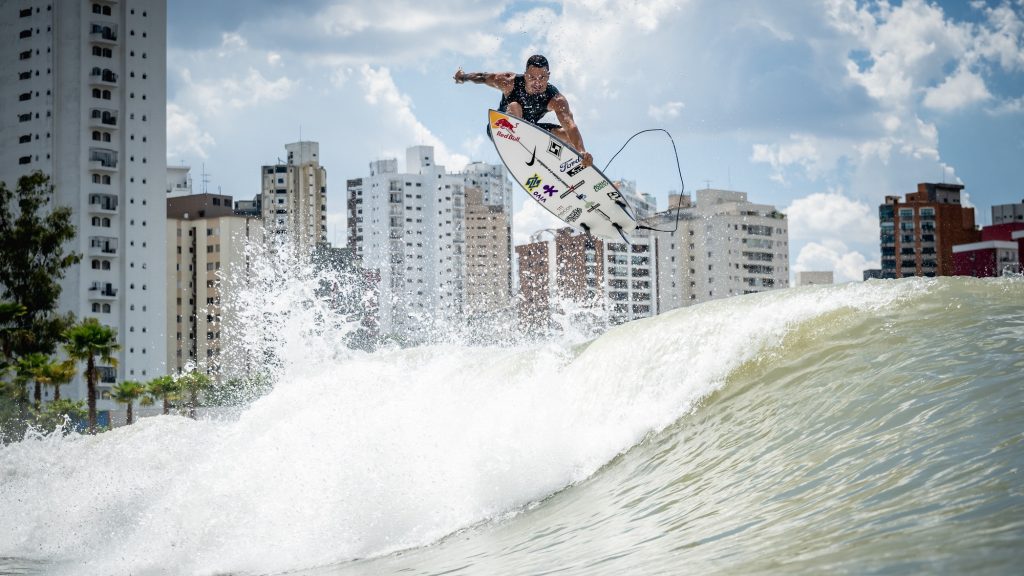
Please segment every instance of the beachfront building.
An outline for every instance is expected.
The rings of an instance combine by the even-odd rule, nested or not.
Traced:
[[[952,256],[955,275],[982,277],[995,277],[1010,274],[1017,274],[1021,272],[1020,235],[1024,235],[1024,221],[1012,222],[985,227],[981,231],[980,241],[952,246]]]
[[[481,188],[470,186],[465,188],[465,315],[469,322],[483,322],[488,325],[505,325],[512,319],[511,300],[512,289],[511,242],[511,223],[510,212],[501,204],[488,204],[484,202],[484,193]]]
[[[515,247],[518,265],[519,294],[516,301],[517,315],[521,327],[525,330],[546,333],[556,315],[572,315],[585,314],[603,317],[605,309],[604,276],[605,243],[598,238],[586,235],[569,227],[539,231],[532,235],[529,243]]]
[[[379,330],[382,335],[392,335],[405,342],[427,341],[439,330],[462,322],[465,296],[465,201],[464,180],[460,175],[447,173],[444,166],[435,164],[433,147],[415,146],[407,149],[405,173],[398,173],[397,158],[370,162],[370,176],[347,181],[348,209],[348,245],[366,269],[375,271],[379,280]]]
[[[789,263],[788,224],[785,216],[773,206],[749,202],[745,192],[710,189],[697,190],[695,204],[688,196],[670,195],[669,209],[646,220],[647,224],[659,229],[676,231],[651,233],[657,240],[657,287],[659,312],[716,299],[789,287]]]
[[[262,188],[260,201],[262,216],[268,239],[277,242],[286,241],[300,253],[311,256],[316,246],[327,242],[326,211],[326,197],[327,191],[326,170],[320,163],[318,142],[301,141],[286,145],[287,161],[273,165],[264,165],[261,169]]]
[[[917,276],[946,276],[955,274],[952,247],[958,244],[969,244],[980,240],[980,233],[976,230],[974,209],[961,206],[961,192],[965,186],[958,184],[934,183],[918,183],[918,192],[906,195],[905,202],[897,196],[886,196],[884,204],[879,206],[880,234],[883,278],[897,278]]]
[[[83,255],[81,263],[70,268],[62,284],[59,311],[74,313],[78,318],[93,317],[116,330],[121,350],[116,353],[117,365],[99,365],[98,407],[102,423],[116,404],[109,399],[111,387],[122,380],[146,380],[165,373],[166,282],[161,274],[165,267],[166,99],[166,0],[78,1],[22,0],[4,3],[0,24],[0,108],[5,116],[0,125],[0,179],[12,188],[20,177],[38,170],[50,176],[55,189],[53,204],[71,207],[78,234],[70,249]],[[85,399],[85,379],[78,375],[62,394],[73,399]]]
[[[196,366],[215,379],[220,377],[223,359],[223,328],[225,321],[230,325],[229,311],[223,306],[232,287],[242,286],[244,282],[236,275],[246,275],[248,268],[246,244],[250,242],[262,243],[264,230],[262,222],[256,217],[236,215],[232,207],[232,198],[226,195],[201,193],[188,195],[180,194],[168,197],[166,222],[167,276],[169,287],[165,308],[167,321],[165,329],[168,373],[182,373],[190,365]]]
[[[834,282],[834,275],[833,271],[800,271],[796,273],[796,286],[823,285],[832,285]]]

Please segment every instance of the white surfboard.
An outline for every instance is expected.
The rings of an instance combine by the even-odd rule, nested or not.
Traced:
[[[543,129],[520,118],[491,109],[489,113],[490,134],[498,153],[511,175],[533,199],[561,220],[590,234],[610,239],[628,241],[636,226],[634,212],[612,182],[595,166],[583,167],[581,155],[570,145]]]

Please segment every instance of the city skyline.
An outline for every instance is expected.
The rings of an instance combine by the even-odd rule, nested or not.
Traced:
[[[988,224],[989,205],[1019,201],[1024,127],[1024,5],[1020,1],[958,2],[799,2],[768,6],[761,3],[659,2],[636,8],[621,2],[501,2],[441,1],[415,5],[391,1],[369,5],[311,0],[280,5],[261,1],[210,5],[186,0],[169,5],[168,64],[168,162],[207,168],[212,189],[243,199],[259,191],[258,166],[275,160],[284,141],[318,140],[333,183],[361,175],[372,160],[401,157],[406,146],[434,145],[440,163],[455,171],[468,161],[498,162],[483,130],[485,110],[497,104],[499,93],[485,86],[455,85],[450,77],[459,66],[469,71],[519,71],[529,53],[546,53],[552,64],[552,82],[568,95],[587,146],[602,168],[628,136],[643,128],[664,127],[675,135],[688,193],[704,187],[747,191],[759,201],[779,206],[791,219],[793,270],[834,268],[837,281],[860,279],[860,268],[879,266],[877,207],[886,195],[911,193],[918,182],[962,182],[968,202],[978,208],[979,224]],[[611,166],[609,177],[635,180],[639,191],[654,194],[663,209],[668,191],[679,188],[670,144],[660,135],[640,137]],[[515,243],[523,242],[532,230],[558,224],[518,193],[514,208]],[[328,189],[328,241],[344,245],[344,189],[336,184]]]

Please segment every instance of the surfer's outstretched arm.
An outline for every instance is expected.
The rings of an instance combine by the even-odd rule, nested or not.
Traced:
[[[567,99],[561,94],[557,94],[551,100],[549,104],[549,109],[555,112],[560,124],[560,130],[556,130],[556,135],[563,136],[580,154],[583,158],[583,166],[591,166],[593,162],[593,156],[585,150],[584,144],[579,130],[569,106]],[[562,134],[557,134],[557,132],[562,132]]]
[[[501,91],[507,95],[513,89],[515,78],[515,73],[510,72],[498,73],[490,73],[482,72],[466,73],[460,67],[456,72],[453,78],[458,85],[467,82],[479,84],[485,84]]]

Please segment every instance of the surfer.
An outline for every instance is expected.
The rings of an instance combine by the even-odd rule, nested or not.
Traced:
[[[478,84],[482,83],[502,91],[503,95],[498,110],[505,113],[519,117],[550,132],[559,138],[570,143],[581,154],[583,166],[591,166],[593,162],[592,155],[586,151],[578,128],[575,122],[567,100],[556,87],[548,83],[550,74],[548,60],[543,55],[534,55],[527,60],[525,72],[521,75],[512,72],[494,73],[466,73],[459,67],[453,78],[458,85],[467,81]],[[538,122],[548,111],[553,111],[561,125]]]

